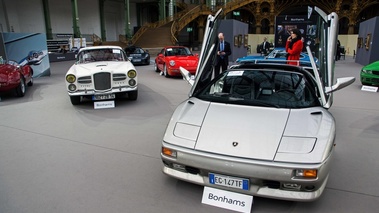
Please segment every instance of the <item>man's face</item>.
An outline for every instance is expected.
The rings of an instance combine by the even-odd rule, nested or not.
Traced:
[[[224,40],[224,36],[222,35],[220,35],[218,36],[220,41],[223,41]]]

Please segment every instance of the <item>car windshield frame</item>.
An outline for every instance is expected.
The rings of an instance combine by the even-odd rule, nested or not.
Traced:
[[[245,66],[240,68],[228,70],[213,80],[200,91],[192,96],[201,100],[220,103],[241,105],[256,106],[270,107],[291,109],[296,108],[305,108],[321,106],[319,95],[315,81],[309,72],[305,70],[301,70],[301,72],[282,69],[270,68],[249,68]]]

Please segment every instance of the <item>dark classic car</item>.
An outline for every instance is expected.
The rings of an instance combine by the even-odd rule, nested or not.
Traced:
[[[181,66],[187,70],[192,74],[196,73],[197,66],[198,64],[199,58],[198,54],[193,54],[187,47],[181,46],[165,46],[157,56],[155,60],[154,69],[157,72],[159,72],[166,77],[175,76],[181,76],[179,69]]]
[[[28,65],[26,65],[22,66],[15,61],[11,60],[9,60],[4,62],[4,64],[0,64],[0,92],[4,92],[15,91],[16,95],[19,97],[23,97],[25,94],[26,89],[26,85],[31,86],[33,85],[33,69]]]
[[[129,46],[125,48],[125,53],[126,51],[127,56],[131,62],[135,65],[149,65],[150,63],[150,55],[148,51],[149,50],[144,50],[143,48],[135,46]]]

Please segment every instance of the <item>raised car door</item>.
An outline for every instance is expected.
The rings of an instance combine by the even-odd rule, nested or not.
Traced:
[[[210,15],[208,16],[204,34],[203,42],[199,58],[199,62],[198,62],[195,81],[193,83],[189,96],[191,96],[202,89],[203,85],[204,86],[214,78],[213,74],[214,66],[214,62],[216,58],[217,45],[218,39],[218,26],[221,19],[222,9],[220,9],[214,16]]]
[[[320,44],[318,54],[316,57],[319,61],[319,68],[317,69],[311,53],[308,47],[308,54],[313,62],[313,71],[318,84],[318,88],[320,92],[320,96],[322,103],[325,108],[329,108],[332,106],[333,98],[332,93],[327,93],[327,88],[333,87],[334,79],[335,58],[337,36],[338,30],[338,15],[333,12],[327,15],[324,11],[316,7],[308,7],[308,16],[314,15],[317,16],[317,29],[316,37],[320,39]]]

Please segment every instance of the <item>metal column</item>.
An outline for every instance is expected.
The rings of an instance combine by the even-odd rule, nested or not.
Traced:
[[[106,41],[106,32],[105,21],[104,8],[104,4],[105,0],[99,0],[99,5],[100,21],[101,38],[102,41]]]
[[[74,38],[81,38],[81,35],[79,27],[79,20],[77,6],[77,0],[71,0],[72,7],[73,21],[73,28]]]
[[[50,17],[49,6],[48,0],[43,0],[44,19],[45,19],[46,36],[46,37],[48,40],[52,40],[53,38],[51,23]]]
[[[128,41],[129,41],[131,37],[130,30],[130,17],[129,4],[129,0],[125,0],[125,4],[124,2],[125,8],[125,36]]]

